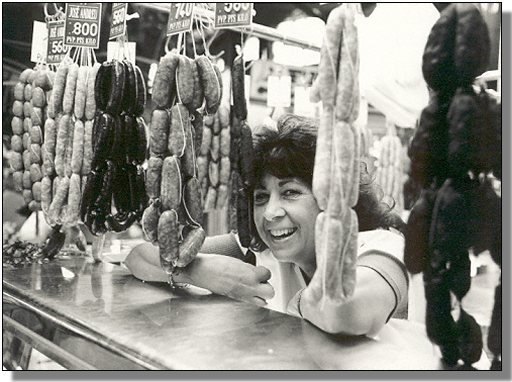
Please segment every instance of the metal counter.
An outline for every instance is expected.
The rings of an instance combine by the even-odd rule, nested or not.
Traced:
[[[18,366],[23,368],[23,359],[27,359],[27,349],[34,348],[68,369],[105,369],[256,370],[265,369],[286,370],[346,369],[350,370],[393,369],[438,369],[441,364],[421,325],[403,320],[391,320],[376,338],[337,336],[324,333],[303,320],[273,311],[212,294],[205,290],[189,286],[183,289],[173,290],[166,284],[144,283],[136,279],[123,267],[109,263],[92,263],[90,259],[77,257],[57,260],[44,264],[34,264],[25,268],[3,270],[3,319],[4,365],[17,358]]]

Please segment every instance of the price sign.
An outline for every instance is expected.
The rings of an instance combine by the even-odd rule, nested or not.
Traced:
[[[250,26],[252,22],[253,7],[253,3],[216,3],[215,6],[214,29],[217,29],[236,26],[237,27]]]
[[[167,27],[167,36],[176,34],[187,31],[191,29],[193,17],[194,3],[171,3],[170,8],[169,17]]]
[[[289,107],[291,104],[291,76],[269,76],[267,82],[267,106],[272,107]]]
[[[294,114],[312,118],[315,117],[315,113],[316,109],[314,104],[310,101],[310,87],[296,86],[294,90],[295,90],[294,95]]]
[[[46,23],[38,21],[33,21],[33,29],[31,49],[31,62],[38,63],[46,62],[47,50],[47,41],[48,35]]]
[[[57,64],[61,62],[64,58],[70,47],[64,45],[64,35],[65,23],[63,19],[58,21],[51,21],[47,23],[48,32],[47,51],[47,64]]]
[[[66,3],[66,12],[64,38],[64,44],[69,46],[80,47],[85,47],[97,49],[99,48],[99,36],[101,20],[102,3]]]
[[[110,28],[109,40],[114,39],[118,37],[124,36],[126,31],[126,17],[128,5],[127,3],[112,3],[112,16]]]

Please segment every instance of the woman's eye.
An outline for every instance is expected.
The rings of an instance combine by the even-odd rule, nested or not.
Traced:
[[[297,196],[301,194],[300,191],[294,190],[285,190],[283,193],[284,196],[287,197],[293,197]]]
[[[260,205],[268,201],[269,196],[265,193],[255,193],[254,198],[254,202],[256,205]]]

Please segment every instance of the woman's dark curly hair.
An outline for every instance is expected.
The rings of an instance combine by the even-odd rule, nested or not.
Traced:
[[[313,120],[292,114],[284,114],[277,122],[277,130],[264,129],[254,133],[254,172],[255,186],[260,184],[265,174],[270,174],[278,178],[298,178],[311,188],[312,183],[318,124]],[[354,209],[357,213],[359,224],[359,230],[363,231],[381,228],[387,229],[393,227],[404,233],[405,224],[399,216],[391,211],[393,207],[382,201],[383,193],[380,187],[373,182],[374,178],[369,174],[366,163],[361,160],[360,184],[358,201]],[[251,248],[255,251],[263,251],[266,247],[258,234],[251,221],[253,238]],[[252,190],[248,193],[252,196]]]

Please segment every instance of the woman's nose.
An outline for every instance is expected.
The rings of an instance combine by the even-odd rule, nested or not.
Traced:
[[[282,217],[285,215],[285,211],[281,205],[278,198],[271,197],[269,201],[266,206],[263,217],[268,221],[271,221],[277,218]]]

